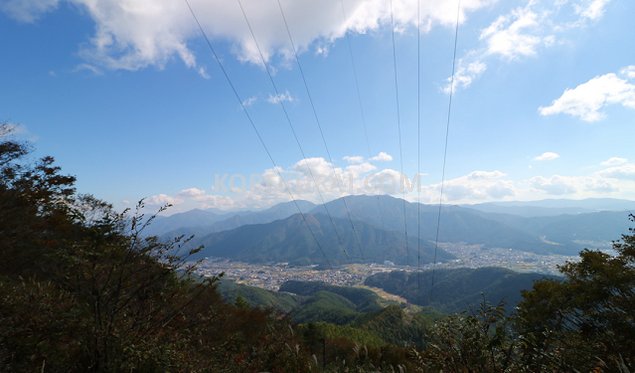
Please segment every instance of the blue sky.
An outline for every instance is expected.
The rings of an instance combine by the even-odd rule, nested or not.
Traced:
[[[326,200],[349,194],[389,193],[399,196],[400,164],[395,95],[389,0],[344,0],[344,13],[340,1],[281,0],[333,162],[329,161],[275,0],[241,0],[282,97],[276,97],[236,1],[196,0],[190,1],[280,169],[275,172],[182,0],[7,0],[0,5],[0,44],[4,53],[0,61],[0,120],[17,126],[19,136],[33,142],[37,155],[52,154],[65,171],[78,176],[78,188],[121,206],[146,196],[150,204],[174,203],[174,212],[194,207],[238,208],[262,207],[290,199],[278,175],[283,177],[295,197],[320,202],[309,167]],[[490,0],[462,0],[446,174],[445,201],[455,203],[552,198],[610,197],[635,199],[635,53],[634,2],[625,0],[500,1]],[[421,1],[421,201],[428,203],[438,201],[457,3]],[[393,0],[403,149],[404,175],[412,183],[417,171],[417,0]],[[365,138],[345,34],[349,36],[356,65],[369,142]],[[308,159],[302,159],[278,101],[283,101]],[[407,199],[417,199],[416,186],[408,185]]]

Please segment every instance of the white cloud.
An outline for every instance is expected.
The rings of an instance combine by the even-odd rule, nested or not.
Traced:
[[[561,156],[557,153],[553,152],[545,152],[535,157],[534,156],[534,160],[539,161],[551,161],[559,158]]]
[[[264,208],[290,199],[290,194],[295,198],[321,203],[316,183],[324,200],[328,201],[347,195],[372,194],[388,194],[401,198],[406,191],[406,200],[417,201],[417,187],[421,187],[421,202],[438,204],[441,183],[421,183],[420,177],[411,177],[391,168],[379,168],[371,162],[348,163],[345,167],[334,165],[319,156],[300,160],[289,166],[266,170],[254,175],[228,175],[221,184],[216,183],[211,194],[196,186],[184,189],[174,195],[159,194],[146,200],[147,204],[159,205],[170,203],[178,205],[170,211],[182,211],[196,207],[203,208],[236,209],[241,208]],[[448,178],[444,185],[443,203],[457,204],[507,200],[534,200],[554,197],[578,199],[594,197],[606,197],[635,199],[635,165],[623,158],[613,157],[603,163],[605,167],[590,174],[576,175],[539,175],[527,178],[515,179],[500,170],[476,170],[463,175]]]
[[[610,0],[527,0],[524,6],[514,8],[508,13],[499,16],[488,26],[481,30],[480,37],[481,45],[468,51],[459,61],[457,70],[455,74],[455,90],[468,87],[485,72],[487,66],[492,64],[489,60],[497,57],[507,62],[538,56],[541,50],[563,43],[570,31],[587,27],[602,17],[606,6]],[[450,93],[449,84],[452,78],[448,78],[443,89],[446,93]]]
[[[635,164],[631,163],[626,163],[617,166],[613,166],[599,172],[598,171],[598,175],[608,178],[622,179],[635,180]]]
[[[620,185],[627,188],[629,187],[625,184],[621,184],[599,173],[585,176],[571,176],[553,175],[549,177],[539,176],[534,177],[529,180],[530,186],[537,190],[545,193],[549,196],[558,196],[572,198],[584,198],[610,195],[620,190]]]
[[[207,193],[203,190],[198,188],[192,187],[193,188],[188,188],[183,190],[179,192],[179,196],[191,198],[195,198],[200,197],[205,195]]]
[[[385,152],[379,152],[378,154],[374,156],[369,159],[370,161],[389,162],[393,160],[393,157],[389,154]]]
[[[262,174],[262,186],[272,186],[274,187],[283,185],[282,179],[279,174],[284,171],[281,167],[268,169]]]
[[[283,92],[276,95],[269,95],[267,99],[268,102],[272,104],[277,104],[285,102],[293,102],[297,99],[293,96],[287,91]]]
[[[72,70],[75,72],[87,71],[95,75],[103,75],[103,71],[99,68],[93,65],[87,63],[83,63],[78,65]]]
[[[360,156],[344,156],[342,159],[348,163],[352,164],[356,164],[363,163],[364,161],[364,157]]]
[[[371,175],[365,180],[365,184],[364,186],[366,191],[371,194],[397,194],[401,192],[404,185],[409,189],[410,184],[405,176],[398,171],[391,169],[385,169]]]
[[[345,168],[346,173],[350,174],[351,175],[356,178],[360,176],[376,169],[378,168],[372,164],[367,162],[362,162],[364,163],[354,164],[350,165]]]
[[[178,198],[170,196],[166,194],[159,194],[148,197],[144,200],[145,204],[150,207],[167,205],[165,204],[176,205],[183,201]]]
[[[492,171],[474,171],[464,176],[459,177],[447,180],[444,185],[444,201],[453,203],[471,201],[498,200],[516,195],[516,188],[512,182],[505,179],[505,173],[497,170]],[[432,185],[429,191],[433,194],[437,194],[441,184]]]
[[[198,74],[203,78],[206,79],[210,79],[210,75],[208,73],[206,68],[202,66],[199,66],[197,69]]]
[[[619,187],[617,185],[614,181],[599,177],[589,177],[584,179],[584,187],[587,192],[604,194],[611,193],[619,191]]]
[[[253,105],[257,102],[258,99],[257,96],[251,96],[244,100],[242,103],[245,107],[249,107]]]
[[[623,164],[627,163],[628,160],[626,158],[616,157],[612,157],[602,162],[601,163],[602,166],[606,166],[606,167],[623,165]]]
[[[624,76],[629,79],[635,79],[635,65],[631,65],[621,69],[620,74]]]
[[[21,22],[31,23],[37,21],[41,16],[57,7],[59,0],[3,0],[0,4],[0,11],[4,12],[13,18]]]
[[[481,32],[480,39],[486,41],[486,46],[487,54],[492,54],[499,55],[508,59],[514,59],[519,57],[535,55],[538,47],[542,42],[542,38],[533,32],[540,24],[540,20],[538,14],[531,9],[532,1],[527,7],[514,9],[510,14],[501,16],[488,27]]]
[[[594,21],[602,17],[605,11],[605,8],[608,4],[610,0],[586,0],[579,4],[575,4],[574,7],[577,14],[584,18],[589,20]]]
[[[499,179],[505,176],[505,172],[504,174],[503,172],[496,170],[492,171],[474,171],[465,176],[466,179],[471,180],[484,180]]]
[[[626,78],[621,78],[614,73],[610,73],[595,77],[588,81],[579,85],[572,89],[566,89],[562,96],[552,102],[551,106],[540,107],[539,111],[541,115],[546,116],[564,113],[573,116],[577,117],[586,122],[594,122],[602,119],[606,116],[602,111],[606,106],[619,104],[627,108],[635,109],[635,85],[629,81],[629,73],[632,66],[621,70]]]
[[[459,66],[455,74],[454,79],[454,91],[462,88],[466,88],[470,86],[474,80],[481,76],[485,71],[487,69],[487,65],[481,61],[477,61],[465,63],[461,59],[458,64]],[[452,79],[450,76],[447,81],[447,85],[442,89],[446,94],[450,94]]]
[[[559,195],[572,194],[577,191],[576,180],[566,176],[554,175],[555,176],[547,177],[539,176],[531,178],[530,182],[533,187],[537,189],[545,192],[550,195]]]
[[[0,10],[18,20],[30,22],[34,21],[63,2],[69,3],[82,8],[95,24],[95,34],[81,50],[81,56],[94,65],[110,69],[136,70],[151,66],[162,68],[175,56],[205,77],[205,71],[200,69],[194,55],[188,46],[188,42],[201,36],[184,1],[125,0],[3,0]],[[282,5],[298,50],[302,52],[315,48],[316,52],[324,54],[329,49],[329,45],[349,32],[364,34],[390,24],[389,2],[382,0],[345,0],[345,18],[341,8],[340,0],[282,0]],[[241,60],[260,65],[260,58],[237,4],[223,0],[189,0],[209,38],[227,40],[232,44],[235,55]],[[242,0],[266,60],[277,55],[287,59],[290,55],[290,47],[278,7],[273,2],[258,0]],[[422,2],[421,15],[425,32],[438,25],[449,27],[454,24],[458,0]],[[394,17],[399,30],[416,24],[417,0],[394,0]],[[460,19],[464,23],[467,14],[492,4],[496,0],[462,0]]]

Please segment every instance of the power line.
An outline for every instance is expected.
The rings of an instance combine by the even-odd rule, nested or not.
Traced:
[[[361,122],[366,143],[368,158],[370,159],[372,155],[368,133],[366,118],[364,108],[362,102],[358,75],[351,42],[347,31],[344,34],[351,63],[356,91],[357,101],[360,113]],[[384,218],[379,195],[375,195],[382,230],[385,230]],[[346,22],[347,16],[344,4],[344,0],[340,0],[340,3],[344,20]]]
[[[456,19],[455,33],[453,54],[452,73],[450,83],[450,88],[448,105],[445,138],[441,181],[437,219],[437,223],[435,239],[434,254],[434,259],[431,278],[431,295],[434,285],[434,278],[437,259],[438,242],[439,238],[441,216],[442,202],[444,187],[446,167],[449,134],[454,88],[455,73],[459,24],[461,4],[461,0],[458,0]]]
[[[320,121],[306,78],[302,65],[298,56],[297,50],[282,6],[280,0],[277,0],[277,2],[291,46],[295,60],[297,64],[310,104],[318,128],[321,136],[322,141],[326,151],[334,177],[341,183],[342,183],[336,172],[334,164]],[[345,197],[342,200],[344,204],[347,214],[354,236],[357,241],[362,260],[364,256],[360,239],[352,219],[352,216]]]
[[[269,149],[260,133],[236,88],[227,72],[209,38],[208,37],[188,0],[184,0],[190,12],[207,44],[224,76],[241,107],[243,112],[247,118],[261,145],[265,151],[284,187],[290,197],[292,202],[298,211],[304,223],[311,235],[317,246],[330,268],[332,268],[332,265],[322,246],[310,226],[305,215],[301,209],[283,176]]]
[[[341,236],[338,231],[331,213],[328,208],[318,183],[310,166],[306,161],[307,157],[289,115],[283,100],[280,100],[279,103],[283,111],[285,117],[302,157],[305,161],[306,168],[316,188],[316,190],[336,235],[341,249],[342,249],[347,259],[350,259],[349,255],[346,249],[342,244],[343,241]],[[241,1],[237,0],[239,6],[245,21],[259,53],[260,57],[276,95],[279,97],[280,93],[260,47],[250,22],[245,11]]]
[[[421,258],[421,182],[420,178],[421,172],[421,112],[420,108],[421,94],[421,73],[420,30],[420,25],[421,19],[420,10],[421,0],[417,0],[417,280],[418,292],[420,292]]]
[[[401,178],[403,181],[402,189],[403,187],[403,214],[404,224],[405,244],[407,263],[410,260],[408,242],[407,224],[406,205],[406,189],[404,177],[403,156],[403,152],[401,130],[401,120],[400,107],[399,90],[397,68],[397,61],[395,39],[395,34],[394,30],[395,26],[394,21],[393,0],[390,0],[391,29],[392,47],[395,92],[397,115],[397,122],[399,145]]]

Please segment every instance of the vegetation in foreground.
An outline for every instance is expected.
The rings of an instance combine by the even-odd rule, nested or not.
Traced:
[[[395,306],[365,310],[365,314],[341,325],[322,322],[296,323],[279,313],[251,307],[239,300],[231,304],[223,301],[217,290],[217,278],[202,282],[193,280],[193,266],[184,267],[185,258],[175,255],[189,240],[184,236],[167,243],[141,234],[152,220],[141,215],[142,204],[133,212],[116,213],[109,204],[75,192],[74,177],[63,175],[50,156],[30,164],[28,146],[8,137],[9,126],[0,128],[0,341],[0,371],[14,372],[125,371],[207,371],[214,372],[395,371],[418,372],[449,371],[455,372],[634,371],[635,361],[635,229],[613,245],[617,255],[588,250],[581,252],[580,262],[563,265],[564,280],[547,279],[536,282],[532,290],[524,292],[515,314],[507,316],[503,306],[484,303],[478,312],[438,316],[410,314]]]

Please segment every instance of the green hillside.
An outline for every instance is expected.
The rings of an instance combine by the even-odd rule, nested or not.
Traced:
[[[208,235],[194,241],[205,247],[196,257],[222,257],[254,263],[287,262],[296,265],[321,264],[336,264],[355,262],[382,262],[387,260],[400,264],[416,264],[416,237],[410,236],[407,246],[403,233],[382,230],[368,224],[357,222],[355,231],[352,230],[349,221],[341,219],[334,219],[337,233],[327,216],[320,214],[309,214],[305,216],[319,246],[300,215],[296,214],[286,219],[266,224],[247,225],[228,231]],[[432,250],[422,250],[421,263],[429,263],[433,261]],[[448,252],[438,250],[438,261],[444,261],[454,258]],[[422,248],[430,248],[430,243],[422,242]]]
[[[236,303],[240,298],[252,307],[271,309],[284,313],[288,313],[297,308],[300,303],[299,298],[287,293],[282,293],[270,291],[257,287],[240,284],[230,280],[221,279],[218,283],[217,289],[223,298],[230,303]]]
[[[470,269],[466,268],[456,269],[441,269],[434,271],[434,286],[432,286],[433,271],[425,271],[418,273],[409,273],[401,271],[395,271],[387,273],[378,273],[366,279],[366,285],[380,288],[390,293],[398,295],[417,305],[431,307],[440,311],[450,313],[464,311],[470,309],[476,309],[483,300],[493,304],[504,302],[508,310],[512,310],[521,299],[521,291],[531,289],[535,281],[554,277],[533,273],[519,273],[507,269],[495,267],[485,267],[487,268]]]

